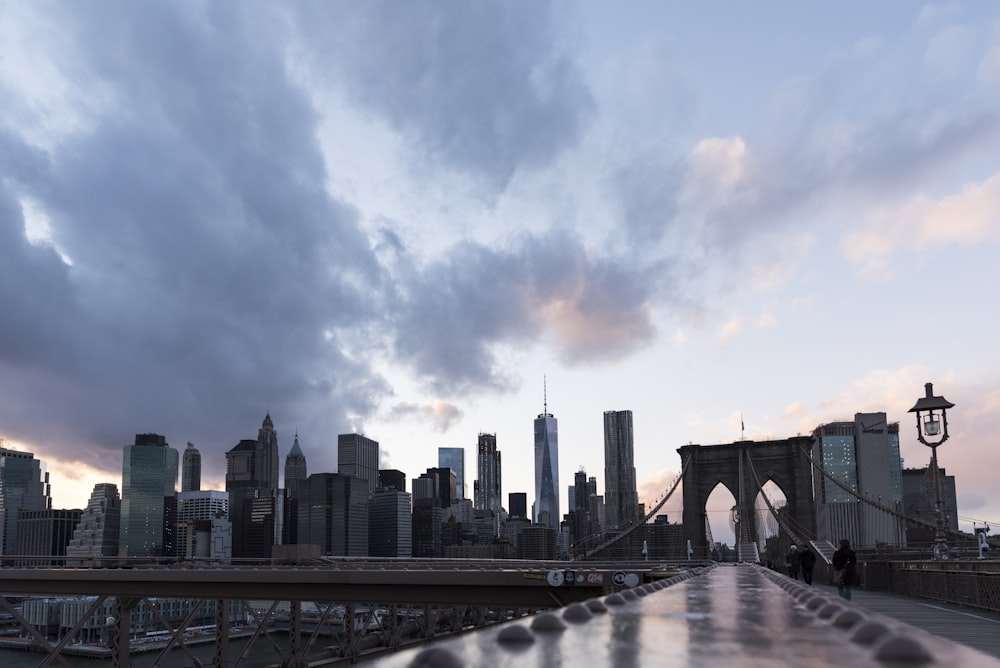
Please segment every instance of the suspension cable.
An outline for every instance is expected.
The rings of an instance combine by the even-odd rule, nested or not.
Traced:
[[[813,469],[819,472],[843,490],[855,498],[897,518],[926,528],[937,529],[936,524],[917,518],[910,517],[899,511],[884,505],[877,501],[862,496],[839,480],[823,468],[821,464],[816,463],[811,451],[807,452],[801,445],[799,449],[801,455],[807,459]],[[973,539],[977,536],[966,532],[957,531],[944,527],[947,534]]]
[[[643,526],[658,513],[670,498],[683,478],[689,466],[690,458],[683,464],[681,472],[680,472],[667,493],[656,505],[651,511],[646,514],[642,521],[634,524],[624,532],[608,540],[589,551],[585,552],[581,559],[588,559],[596,555],[601,551],[606,549],[624,539],[630,535],[641,526]]]

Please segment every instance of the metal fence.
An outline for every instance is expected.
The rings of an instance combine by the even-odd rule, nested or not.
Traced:
[[[942,563],[938,562],[907,562],[867,561],[862,564],[862,586],[871,590],[891,591],[896,593],[974,608],[1000,612],[1000,565],[994,562],[982,564],[963,562]]]

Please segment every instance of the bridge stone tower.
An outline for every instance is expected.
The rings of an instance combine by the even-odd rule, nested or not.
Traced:
[[[771,479],[786,496],[787,508],[792,524],[809,533],[799,539],[814,539],[816,531],[816,516],[810,467],[807,456],[811,442],[811,436],[799,436],[790,439],[763,442],[745,441],[713,446],[687,445],[678,449],[684,469],[683,488],[683,521],[684,539],[690,541],[694,557],[708,557],[710,552],[706,530],[706,502],[715,488],[720,482],[733,494],[742,521],[748,529],[751,540],[756,541],[759,535],[753,505],[762,485]],[[752,472],[750,461],[759,479],[759,485]]]

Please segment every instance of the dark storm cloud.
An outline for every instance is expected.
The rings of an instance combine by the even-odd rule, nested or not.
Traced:
[[[348,415],[366,414],[389,389],[354,352],[360,345],[354,323],[372,320],[381,287],[382,273],[351,208],[326,194],[324,163],[313,135],[317,117],[304,96],[284,75],[281,39],[260,40],[267,22],[208,3],[203,16],[192,16],[177,6],[126,5],[113,9],[61,7],[76,39],[72,59],[110,99],[103,112],[88,120],[87,129],[56,144],[49,152],[45,172],[15,181],[0,193],[4,304],[13,318],[3,318],[0,365],[9,370],[27,364],[70,385],[56,421],[72,427],[80,441],[104,439],[106,461],[89,462],[115,469],[120,461],[120,447],[139,431],[159,431],[176,443],[192,437],[220,469],[222,452],[241,438],[254,436],[265,410],[324,432],[348,428]],[[37,378],[23,384],[16,402],[4,401],[4,427],[10,437],[28,438],[52,409]],[[50,247],[26,243],[15,189],[38,200],[71,267],[65,266]],[[66,458],[74,455],[72,439],[64,439]],[[33,165],[31,155],[13,165]],[[233,424],[244,424],[244,433],[234,433]]]
[[[10,169],[5,179],[0,179],[0,302],[4,314],[0,318],[0,354],[13,367],[23,368],[50,362],[57,364],[65,363],[65,347],[61,345],[64,334],[54,325],[59,321],[52,316],[61,315],[64,321],[72,322],[76,308],[71,295],[67,268],[52,245],[29,243],[25,235],[25,219],[22,199],[15,193],[15,186],[44,173],[44,160],[35,152],[0,130],[0,158]]]
[[[407,303],[400,304],[395,324],[397,357],[427,379],[435,390],[452,393],[488,388],[508,389],[519,381],[498,361],[499,346],[525,346],[541,338],[549,339],[567,361],[581,361],[620,356],[649,341],[654,332],[650,316],[651,286],[643,280],[641,269],[618,259],[592,257],[570,231],[556,231],[541,236],[523,236],[506,248],[492,249],[473,243],[459,244],[442,260],[431,265],[410,279],[415,286]]]
[[[501,190],[520,167],[542,167],[577,140],[595,104],[575,64],[560,53],[555,36],[555,19],[551,3],[512,4],[503,2],[436,2],[422,0],[404,3],[381,1],[356,4],[315,3],[300,16],[300,28],[316,46],[317,68],[336,72],[344,80],[347,94],[360,105],[375,112],[416,145],[422,155],[484,180],[487,186]]]

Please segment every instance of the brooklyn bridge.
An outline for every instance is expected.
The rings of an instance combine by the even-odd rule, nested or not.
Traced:
[[[1000,666],[1000,647],[949,640],[905,621],[909,610],[933,601],[939,626],[946,626],[946,611],[957,605],[961,630],[985,625],[976,638],[1000,638],[1000,563],[989,537],[948,530],[932,517],[907,517],[898,506],[862,493],[813,458],[807,437],[775,441],[680,447],[682,470],[642,520],[625,530],[585,542],[561,560],[377,559],[324,557],[297,564],[110,563],[104,568],[3,567],[0,572],[1,651],[33,650],[41,665],[78,665],[79,657],[102,658],[117,666],[131,666],[141,652],[155,666],[313,666],[373,662],[393,666],[558,665],[580,662],[611,666],[718,665],[719,660],[754,665],[777,660],[808,665],[884,665],[895,660],[935,665]],[[735,563],[721,563],[712,541],[705,503],[720,483],[734,494]],[[835,541],[855,535],[862,584],[855,601],[844,601],[829,584]],[[667,556],[649,544],[649,527],[680,489],[684,518]],[[810,546],[819,558],[811,587],[787,576],[781,562],[767,557],[793,546]],[[927,529],[936,541],[920,544],[906,541],[906,527]],[[779,487],[786,499],[780,505],[761,493],[767,484]],[[825,504],[818,488],[847,501]],[[896,597],[893,604],[878,610],[879,595]]]

